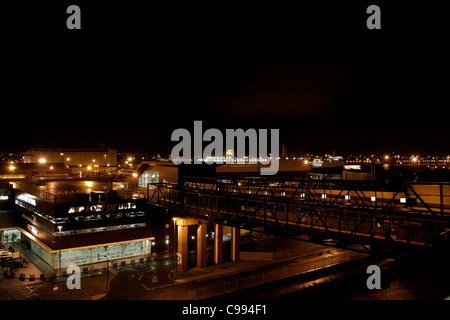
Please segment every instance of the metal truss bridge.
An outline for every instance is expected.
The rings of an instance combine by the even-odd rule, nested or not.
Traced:
[[[450,183],[423,183],[411,182],[393,184],[369,181],[285,179],[280,180],[260,178],[241,179],[221,178],[212,179],[189,177],[179,184],[157,183],[148,184],[147,193],[149,204],[169,209],[182,217],[189,217],[206,220],[221,224],[302,240],[307,236],[308,241],[340,247],[345,247],[355,244],[361,244],[366,250],[387,247],[402,250],[420,248],[431,248],[439,251],[448,250],[450,226]]]

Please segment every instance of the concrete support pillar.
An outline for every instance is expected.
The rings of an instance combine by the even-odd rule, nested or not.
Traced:
[[[177,267],[182,271],[187,271],[188,269],[188,228],[187,224],[182,226],[178,225],[178,252],[181,256],[181,266]]]
[[[215,224],[214,246],[214,252],[215,264],[222,264],[223,262],[223,226],[219,224]]]
[[[200,222],[200,223],[197,228],[197,267],[201,268],[205,268],[206,266],[207,241],[206,240],[207,224],[205,223]]]
[[[239,261],[240,257],[240,228],[236,227],[233,227],[232,230],[232,235],[231,239],[232,243],[231,248],[231,255],[232,261]]]

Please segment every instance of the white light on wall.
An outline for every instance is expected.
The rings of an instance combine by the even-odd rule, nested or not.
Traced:
[[[345,200],[350,200],[350,195],[345,195]]]
[[[400,199],[400,203],[406,203],[406,198],[402,197]]]
[[[322,194],[321,197],[322,199],[326,199],[326,194]]]
[[[34,234],[36,237],[38,235],[38,231],[34,226],[30,226],[30,229],[33,235]]]
[[[376,197],[375,196],[371,196],[371,201],[374,202],[376,201]]]
[[[300,193],[300,198],[305,198],[305,193],[303,192]]]
[[[34,206],[36,206],[36,199],[35,201],[34,196],[22,194],[18,196],[17,195],[17,199],[28,203]]]

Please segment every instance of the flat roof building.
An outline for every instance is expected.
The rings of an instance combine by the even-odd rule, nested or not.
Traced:
[[[62,163],[20,163],[16,164],[5,164],[0,170],[0,179],[34,179],[57,178],[66,178],[72,175],[72,170],[66,165]]]
[[[117,149],[31,149],[24,155],[23,162],[26,163],[64,163],[70,167],[85,166],[89,166],[87,165],[102,167],[113,166],[113,167],[117,166]]]
[[[7,229],[3,229],[0,220],[0,239],[2,243],[10,243],[19,240],[55,270],[73,265],[84,266],[99,264],[103,261],[119,262],[149,258],[153,248],[164,250],[173,245],[172,228],[165,227],[173,221],[170,216],[162,215],[154,210],[151,212],[146,203],[145,194],[128,190],[113,190],[111,183],[107,181],[52,181],[43,183],[17,183],[14,192],[14,218],[16,222],[16,229],[9,224]]]
[[[58,163],[63,164],[71,169],[72,173],[84,178],[96,176],[99,174],[106,173],[110,174],[117,169],[117,150],[115,149],[97,148],[99,149],[29,149],[23,157],[23,162],[27,164],[37,164]]]

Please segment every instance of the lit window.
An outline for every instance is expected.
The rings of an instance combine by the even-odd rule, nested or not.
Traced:
[[[376,197],[375,196],[371,196],[371,201],[374,202],[376,201]]]

